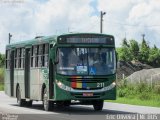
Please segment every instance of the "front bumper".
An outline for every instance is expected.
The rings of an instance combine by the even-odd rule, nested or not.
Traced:
[[[107,86],[100,89],[94,90],[80,90],[74,89],[70,87],[65,85],[62,83],[58,81],[57,80],[55,86],[57,91],[54,97],[55,100],[92,100],[96,99],[111,100],[115,100],[116,98],[116,85],[114,81],[112,84],[111,84]],[[83,93],[93,93],[93,96],[83,96]]]

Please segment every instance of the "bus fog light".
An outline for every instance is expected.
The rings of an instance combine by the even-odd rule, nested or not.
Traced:
[[[57,84],[61,89],[63,85],[60,81],[57,81]]]
[[[116,82],[113,82],[112,85],[115,86],[116,84]]]

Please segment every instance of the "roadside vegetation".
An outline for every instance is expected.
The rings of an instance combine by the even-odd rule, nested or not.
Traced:
[[[5,59],[5,55],[1,54],[0,54],[0,91],[3,91],[4,89],[4,65]]]
[[[0,91],[3,91],[4,89],[4,68],[0,68]]]
[[[132,84],[127,84],[126,80],[123,80],[119,82],[117,88],[117,100],[113,101],[109,101],[112,102],[127,104],[138,105],[147,106],[160,107],[160,85],[155,85],[151,86],[146,83],[140,82],[142,83]]]
[[[160,107],[160,84],[154,85],[152,85],[152,86],[144,82],[136,83],[136,81],[131,84],[125,80],[117,80],[117,100],[111,101],[109,102],[113,102],[126,104],[139,105],[147,106]],[[120,47],[116,49],[118,56],[118,60],[121,61],[130,62],[135,61],[152,66],[154,68],[160,67],[160,50],[156,45],[152,46],[149,46],[149,43],[144,39],[140,40],[143,42],[137,42],[136,40],[132,39],[131,40],[123,39]],[[156,78],[159,80],[160,78]]]
[[[123,39],[120,47],[116,49],[116,50],[118,54],[118,59],[119,61],[123,61],[130,62],[134,60],[134,61],[138,61],[144,64],[147,64],[153,67],[160,67],[160,49],[155,45],[151,47],[150,45],[149,47],[149,45],[145,39],[143,39],[141,43],[139,43],[135,40],[133,39],[131,40]]]

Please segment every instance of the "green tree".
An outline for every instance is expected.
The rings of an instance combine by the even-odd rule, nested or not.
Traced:
[[[141,61],[143,63],[148,63],[149,56],[150,48],[146,41],[143,39],[142,42],[140,49],[139,61]]]
[[[5,55],[1,54],[0,55],[0,67],[3,67],[5,63]]]
[[[155,67],[159,67],[160,65],[160,51],[156,46],[155,44],[154,46],[151,50],[150,48],[149,57],[149,59],[148,60],[150,65],[154,66]]]
[[[123,39],[122,43],[122,47],[117,49],[118,55],[119,60],[127,61],[131,61],[132,60],[132,56],[131,56],[129,48],[130,48],[130,47],[126,39]]]
[[[138,60],[139,54],[139,46],[137,41],[135,40],[130,40],[130,53],[132,56],[133,60]]]

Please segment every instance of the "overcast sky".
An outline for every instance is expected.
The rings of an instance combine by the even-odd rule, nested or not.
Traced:
[[[9,31],[13,36],[12,39],[12,43],[15,42],[34,38],[35,36],[40,35],[46,36],[51,35],[56,35],[65,33],[70,32],[99,32],[100,27],[100,12],[101,10],[106,12],[106,15],[104,15],[104,28],[103,32],[106,34],[111,34],[115,36],[116,46],[120,46],[122,39],[126,36],[127,39],[135,39],[140,43],[142,39],[142,34],[146,34],[145,38],[151,46],[155,44],[160,48],[160,0],[0,0],[0,52],[4,54],[5,46],[8,42],[8,35]]]

